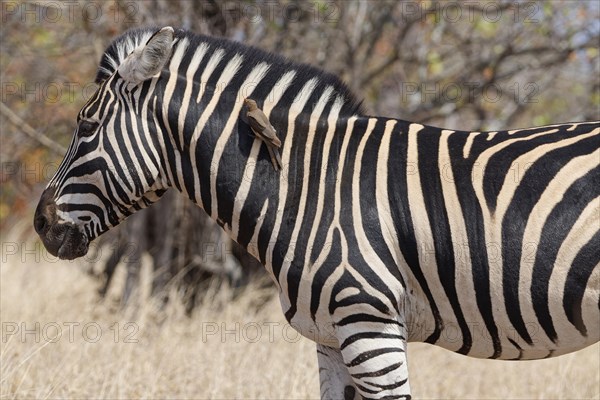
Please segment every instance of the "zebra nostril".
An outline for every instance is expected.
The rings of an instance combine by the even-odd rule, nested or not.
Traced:
[[[34,223],[34,228],[38,234],[40,234],[44,233],[47,229],[48,225],[48,221],[46,217],[42,215],[40,215],[35,218]]]

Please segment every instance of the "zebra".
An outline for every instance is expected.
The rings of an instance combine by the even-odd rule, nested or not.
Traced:
[[[76,130],[64,159],[42,194],[34,216],[34,227],[49,252],[65,260],[85,256],[90,242],[133,213],[156,202],[169,187],[177,189],[205,210],[231,237],[261,262],[278,288],[282,310],[288,322],[303,335],[316,342],[321,398],[411,398],[406,354],[408,341],[426,342],[472,357],[507,360],[538,359],[572,352],[598,342],[600,334],[599,296],[600,292],[600,122],[581,122],[493,132],[471,132],[437,128],[403,120],[365,115],[360,102],[336,76],[242,44],[167,27],[129,30],[111,43],[102,56],[96,78],[99,88],[78,113]],[[281,138],[282,172],[274,171],[266,148],[251,135],[243,104],[245,98],[255,99]]]

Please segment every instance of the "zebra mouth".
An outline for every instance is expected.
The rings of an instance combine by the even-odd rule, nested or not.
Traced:
[[[89,242],[87,236],[84,234],[74,225],[69,224],[65,232],[63,240],[58,249],[57,256],[61,259],[72,260],[86,255],[89,248]]]
[[[60,224],[55,224],[40,234],[41,239],[49,253],[61,259],[70,260],[78,258],[87,254],[89,247],[89,241],[87,237],[76,225],[69,223],[64,223]]]

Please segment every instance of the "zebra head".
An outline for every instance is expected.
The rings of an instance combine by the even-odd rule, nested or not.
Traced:
[[[154,106],[149,101],[148,89],[161,79],[161,71],[169,59],[174,41],[174,31],[170,26],[159,30],[139,30],[117,39],[105,52],[96,79],[100,86],[79,113],[76,128],[69,149],[57,171],[42,194],[34,215],[34,227],[48,251],[62,259],[74,259],[85,255],[92,240],[108,230],[136,211],[153,203],[166,191],[168,183],[161,167],[161,153],[156,136],[143,133],[153,133],[157,128],[149,110]]]

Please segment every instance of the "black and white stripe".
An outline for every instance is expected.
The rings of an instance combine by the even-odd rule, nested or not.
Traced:
[[[426,341],[472,357],[507,359],[543,358],[581,349],[598,341],[600,333],[599,293],[600,273],[600,123],[574,123],[499,132],[465,132],[436,128],[394,119],[364,116],[354,97],[337,78],[308,66],[295,64],[271,54],[228,41],[177,31],[163,71],[138,84],[126,81],[117,71],[129,54],[150,45],[155,30],[132,30],[119,38],[106,50],[98,71],[99,92],[80,111],[79,120],[92,122],[97,129],[87,136],[77,132],[61,167],[49,184],[61,220],[81,226],[90,241],[132,213],[156,200],[170,186],[186,194],[264,264],[280,289],[281,304],[287,319],[303,334],[318,343],[322,397],[410,398],[405,350],[407,341]],[[243,106],[243,98],[255,99],[278,131],[284,168],[279,174],[272,169],[266,148],[251,137]]]

